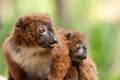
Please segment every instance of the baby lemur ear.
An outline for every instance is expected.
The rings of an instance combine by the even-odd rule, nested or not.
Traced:
[[[73,33],[69,32],[67,32],[66,31],[65,36],[68,40],[72,40],[74,38]]]

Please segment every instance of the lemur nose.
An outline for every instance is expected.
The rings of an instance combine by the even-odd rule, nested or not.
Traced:
[[[53,44],[56,43],[58,43],[58,41],[59,40],[55,39],[53,40]]]
[[[86,59],[87,57],[87,55],[85,55],[84,54],[83,59]]]

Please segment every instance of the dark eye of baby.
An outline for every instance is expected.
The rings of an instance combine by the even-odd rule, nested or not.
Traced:
[[[82,49],[87,50],[87,47],[85,46],[82,47],[84,48]]]

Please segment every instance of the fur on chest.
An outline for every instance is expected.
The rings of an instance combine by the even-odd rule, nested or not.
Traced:
[[[12,58],[14,62],[16,62],[24,71],[25,69],[25,73],[26,71],[28,75],[31,76],[38,77],[42,77],[46,76],[50,73],[50,69],[52,62],[53,58],[52,60],[52,56],[48,55],[46,54],[48,53],[42,53],[41,54],[42,50],[41,48],[19,48],[17,49],[16,47],[16,49],[11,55]],[[45,54],[47,55],[44,55]]]

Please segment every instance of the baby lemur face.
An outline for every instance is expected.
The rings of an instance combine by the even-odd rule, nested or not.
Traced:
[[[87,56],[87,46],[86,45],[81,43],[77,43],[75,46],[74,48],[73,46],[74,50],[73,53],[71,50],[70,55],[73,59],[74,60],[79,60],[77,61],[85,59]]]
[[[15,37],[13,38],[15,38],[15,42],[20,45],[28,47],[40,47],[50,49],[48,48],[53,48],[57,42],[57,39],[54,33],[54,26],[53,26],[51,18],[46,14],[29,14],[31,15],[26,15],[19,18],[16,23],[14,29],[13,33]]]
[[[80,61],[86,58],[87,56],[87,35],[83,33],[77,32],[76,32],[70,31],[72,32],[68,32],[66,35],[67,39],[70,52],[70,54],[69,54],[72,60],[76,61]]]

